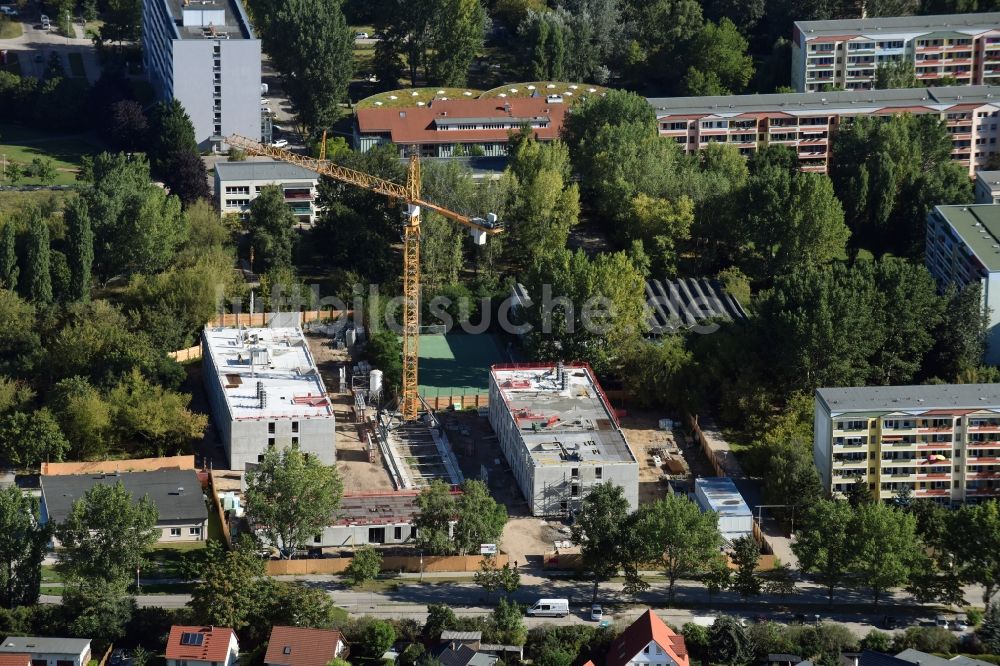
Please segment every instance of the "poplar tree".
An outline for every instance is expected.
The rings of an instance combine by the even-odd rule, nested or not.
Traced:
[[[69,296],[72,300],[88,300],[90,294],[92,267],[94,256],[94,236],[88,211],[86,206],[82,199],[76,198],[69,203],[64,214],[66,226],[67,259],[70,267],[71,281]]]
[[[0,236],[0,281],[5,288],[12,289],[16,288],[20,272],[18,262],[16,251],[16,231],[14,223],[9,221],[4,226],[2,236]]]
[[[32,218],[29,225],[29,232],[26,254],[26,267],[25,278],[26,296],[31,300],[38,303],[47,303],[51,302],[53,295],[50,267],[50,257],[49,234],[48,226],[40,216],[36,214]]]

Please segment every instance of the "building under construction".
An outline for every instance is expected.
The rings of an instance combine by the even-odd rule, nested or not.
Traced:
[[[577,509],[585,496],[598,483],[611,483],[622,487],[631,507],[635,509],[638,503],[639,465],[621,430],[615,415],[589,366],[576,364],[494,366],[490,372],[489,393],[489,419],[533,516],[564,515]]]
[[[328,465],[335,464],[335,416],[325,388],[301,329],[297,327],[243,328],[205,327],[202,338],[204,379],[214,421],[219,433],[231,469],[244,470],[247,463],[258,463],[268,449],[294,447]]]

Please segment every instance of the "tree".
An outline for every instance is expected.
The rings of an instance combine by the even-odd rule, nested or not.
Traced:
[[[428,616],[421,633],[426,640],[436,642],[440,639],[441,632],[457,625],[457,619],[453,611],[449,605],[443,603],[439,604],[428,604]]]
[[[648,561],[652,562],[662,558],[665,574],[668,579],[668,596],[670,603],[674,601],[676,580],[682,575],[700,573],[719,551],[721,540],[718,530],[718,515],[713,512],[702,512],[696,503],[682,496],[671,494],[665,498],[640,508],[639,523],[644,542],[648,544]]]
[[[290,0],[285,2],[275,3],[263,24],[262,37],[265,49],[271,57],[277,70],[282,74],[283,85],[298,116],[299,121],[306,129],[321,128],[332,124],[339,114],[338,104],[347,99],[347,84],[353,73],[352,58],[353,34],[344,17],[341,0]]]
[[[46,408],[42,408],[29,413],[15,412],[0,419],[0,458],[5,464],[21,469],[36,469],[44,462],[60,462],[70,447],[51,411]]]
[[[330,594],[325,590],[295,582],[285,582],[263,581],[261,585],[265,602],[269,602],[269,606],[266,610],[266,617],[254,621],[255,627],[288,626],[319,628],[328,628],[334,626],[338,611]]]
[[[69,630],[73,635],[89,636],[109,642],[121,639],[125,634],[126,628],[136,609],[135,599],[127,593],[126,582],[111,582],[101,579],[78,580],[64,589],[63,604],[66,614],[70,619]]]
[[[989,604],[1000,585],[1000,504],[996,500],[974,505],[964,505],[956,512],[951,514],[946,536],[949,551],[954,554],[955,564],[963,582],[983,586],[983,605]]]
[[[78,587],[96,581],[124,588],[143,563],[145,554],[157,541],[159,532],[156,528],[158,513],[155,504],[145,495],[136,500],[120,481],[113,484],[96,484],[72,504],[69,515],[56,529],[56,535],[63,551],[58,567],[66,578],[76,582]]]
[[[303,548],[330,523],[339,507],[344,487],[335,468],[322,465],[315,457],[303,455],[296,446],[279,451],[273,448],[268,450],[259,466],[246,474],[247,490],[245,494],[246,511],[249,520],[284,559],[291,559],[296,551]]]
[[[764,575],[764,580],[763,589],[768,594],[775,594],[783,598],[795,591],[795,578],[791,566],[788,564],[776,559],[773,568]]]
[[[73,300],[86,300],[90,298],[92,265],[94,260],[94,236],[88,210],[84,201],[79,196],[69,202],[64,211],[63,217],[66,227],[66,239],[67,255],[71,276],[71,291],[69,295]]]
[[[50,266],[49,230],[46,223],[36,214],[29,223],[24,278],[26,282],[24,287],[25,295],[33,301],[42,304],[51,303],[53,296]]]
[[[157,103],[151,110],[149,118],[149,146],[147,151],[151,158],[153,171],[158,174],[164,174],[169,168],[175,152],[198,152],[198,145],[191,120],[179,100],[174,99]]]
[[[112,433],[112,406],[106,402],[100,392],[83,377],[77,376],[60,381],[50,394],[49,401],[61,429],[69,443],[72,459],[93,460],[105,458],[110,450]]]
[[[479,570],[475,574],[475,582],[482,587],[489,593],[499,590],[503,591],[508,599],[513,592],[520,586],[520,574],[516,569],[510,566],[509,562],[500,567],[496,566],[496,557],[492,555],[487,555],[482,557]]]
[[[32,606],[38,601],[41,579],[41,566],[50,536],[50,527],[39,523],[40,514],[38,501],[22,493],[17,486],[12,485],[0,490],[0,607],[10,609],[20,606]]]
[[[162,175],[164,182],[171,194],[178,197],[184,205],[188,206],[200,200],[209,200],[211,196],[205,164],[197,152],[181,151],[175,153],[170,163],[169,172]]]
[[[823,489],[811,455],[811,441],[785,439],[767,442],[763,447],[773,465],[764,482],[763,496],[766,503],[792,505],[792,512],[806,509],[823,495]],[[789,512],[785,509],[781,515],[787,516]]]
[[[266,608],[270,590],[265,573],[264,562],[256,553],[252,543],[244,541],[231,551],[226,551],[216,542],[210,542],[206,562],[201,566],[200,576],[192,591],[189,606],[196,621],[206,625],[231,627],[241,632],[262,608]]]
[[[864,476],[860,476],[851,484],[847,498],[848,502],[851,507],[856,508],[873,502],[871,487]]]
[[[710,21],[706,22],[694,37],[688,49],[689,54],[687,75],[685,81],[686,95],[723,95],[741,93],[754,74],[753,59],[747,53],[749,44],[731,20],[724,17],[716,24]]]
[[[625,542],[623,530],[627,528],[627,521],[629,514],[629,504],[621,487],[610,483],[602,483],[595,486],[584,498],[574,523],[571,527],[571,537],[574,543],[580,546],[583,568],[591,575],[593,582],[592,603],[596,603],[598,587],[601,582],[613,576],[619,569],[623,561],[634,559],[624,557],[621,548]]]
[[[100,36],[103,41],[114,42],[135,41],[139,39],[142,22],[141,4],[132,0],[108,0],[104,5],[105,10],[103,14],[105,22],[100,29]]]
[[[892,636],[885,632],[880,631],[876,629],[872,629],[861,639],[859,647],[864,650],[871,650],[883,653],[888,653],[891,648],[892,642]]]
[[[749,535],[745,535],[732,541],[733,548],[732,559],[737,568],[731,586],[743,599],[760,594],[761,588],[761,579],[757,576],[756,571],[760,556],[760,549],[755,539]]]
[[[6,178],[10,181],[11,185],[17,185],[26,175],[23,167],[18,163],[11,161],[6,166],[4,174]]]
[[[254,250],[254,271],[263,272],[275,268],[284,268],[292,266],[292,256],[295,240],[295,217],[285,203],[281,189],[275,185],[264,186],[257,197],[251,202],[247,227],[250,245]]]
[[[3,228],[2,236],[0,236],[0,283],[5,289],[12,290],[17,288],[20,271],[18,265],[18,260],[16,252],[17,232],[15,224],[11,221],[7,221]]]
[[[126,152],[136,152],[141,149],[146,138],[149,128],[149,124],[142,106],[134,100],[126,99],[112,103],[104,131],[104,135],[114,149]]]
[[[502,597],[494,609],[491,617],[492,623],[498,632],[501,643],[507,645],[524,645],[527,634],[523,619],[523,609],[515,602]]]
[[[361,642],[364,647],[365,654],[371,658],[376,660],[380,659],[385,652],[391,648],[396,639],[396,634],[392,624],[387,621],[381,620],[373,620],[363,629]]]
[[[874,88],[879,89],[912,88],[920,87],[920,81],[916,78],[914,63],[904,57],[897,60],[884,62],[877,65],[875,71],[875,79]]]
[[[353,555],[351,562],[345,572],[346,577],[350,580],[351,584],[355,586],[362,584],[377,577],[381,569],[382,560],[382,556],[379,550],[369,545],[364,545],[356,550]]]
[[[985,651],[992,654],[1000,653],[1000,602],[993,602],[988,605],[982,621],[980,625],[976,630],[976,635],[982,643]]]
[[[982,299],[982,287],[977,281],[958,289],[953,289],[948,292],[948,301],[942,323],[934,334],[937,343],[933,353],[933,366],[930,371],[947,381],[957,381],[962,375],[975,370],[981,363],[985,350],[989,315]]]
[[[461,485],[462,494],[458,496],[456,501],[457,517],[453,537],[456,547],[460,554],[478,553],[481,543],[498,543],[507,520],[507,508],[493,499],[486,484],[481,480],[468,479]]]
[[[906,582],[917,564],[920,545],[916,532],[916,521],[913,516],[884,503],[873,503],[857,507],[851,524],[852,544],[855,554],[849,569],[858,576],[859,581],[871,589],[874,603],[878,604],[885,591]]]
[[[51,159],[36,157],[31,160],[30,168],[31,174],[44,184],[51,184],[56,178],[58,174]]]
[[[455,551],[451,536],[451,524],[455,519],[457,512],[457,504],[450,487],[446,482],[436,479],[423,489],[417,499],[419,511],[413,522],[418,531],[416,541],[419,548],[431,554],[438,555],[450,554]]]
[[[827,588],[829,604],[832,604],[834,591],[848,574],[855,547],[852,531],[853,511],[851,505],[845,502],[832,500],[820,500],[809,508],[802,518],[796,540],[792,546],[802,571],[815,574],[817,578]]]
[[[170,390],[150,381],[134,366],[130,372],[126,372],[108,394],[107,400],[112,406],[112,418],[115,436],[119,441],[133,442],[133,450],[147,456],[173,455],[188,449],[191,442],[203,436],[208,422],[206,415],[192,412],[188,407],[191,395]],[[138,342],[133,338],[126,338],[124,344]],[[97,355],[98,362],[101,355]]]
[[[746,631],[737,619],[730,616],[719,616],[709,630],[709,652],[712,663],[725,664],[735,666],[748,663],[752,658],[753,650]]]
[[[712,596],[730,588],[732,583],[732,571],[729,566],[728,558],[724,555],[718,554],[706,562],[706,571],[701,575],[700,580],[706,587],[710,600]]]

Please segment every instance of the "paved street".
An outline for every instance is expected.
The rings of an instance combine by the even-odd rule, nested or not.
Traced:
[[[28,76],[41,77],[46,67],[51,52],[58,52],[63,60],[63,65],[67,72],[71,71],[67,57],[69,53],[76,52],[81,54],[87,78],[92,84],[100,77],[101,69],[95,49],[91,40],[85,36],[82,25],[74,23],[76,38],[68,38],[61,35],[54,29],[47,31],[41,29],[37,14],[28,8],[18,20],[22,21],[23,33],[21,37],[0,40],[0,50],[7,50],[18,53],[22,74]],[[42,62],[36,62],[36,57],[39,53],[42,57]]]
[[[901,627],[932,623],[939,609],[915,605],[909,595],[900,590],[877,607],[872,606],[869,594],[843,589],[836,593],[833,607],[828,607],[825,589],[813,583],[800,583],[796,594],[785,599],[765,594],[745,603],[732,593],[719,594],[710,600],[704,586],[686,580],[678,583],[676,608],[667,607],[666,581],[661,578],[651,579],[651,589],[634,599],[624,596],[621,583],[604,583],[600,588],[598,600],[615,620],[631,621],[647,607],[652,607],[667,621],[679,626],[696,616],[729,614],[752,620],[759,616],[785,623],[793,622],[796,614],[818,614],[821,619],[845,624],[859,636],[866,635],[887,614],[899,617]],[[488,594],[472,582],[455,582],[453,574],[448,577],[427,574],[422,583],[415,574],[401,577],[397,586],[380,591],[358,591],[345,588],[339,578],[330,576],[288,576],[279,579],[301,582],[327,591],[338,606],[353,614],[425,620],[428,604],[446,602],[458,615],[487,615],[500,597]],[[567,618],[525,618],[529,627],[549,623],[563,624],[588,623],[591,585],[585,581],[561,579],[522,574],[522,585],[514,597],[521,604],[529,605],[544,597],[569,598],[572,612]],[[138,605],[175,608],[184,606],[190,598],[188,594],[137,595]],[[965,594],[970,602],[981,603],[980,590],[968,587]],[[42,603],[60,603],[60,596],[42,595]]]

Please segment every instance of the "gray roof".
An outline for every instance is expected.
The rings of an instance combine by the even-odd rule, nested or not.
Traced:
[[[733,115],[755,112],[784,112],[790,115],[831,114],[848,112],[865,113],[872,109],[921,106],[944,108],[957,103],[968,104],[1000,103],[1000,86],[977,85],[903,89],[841,91],[688,97],[648,98],[647,102],[653,107],[658,117],[673,115],[706,114]]]
[[[147,472],[126,472],[117,476],[113,474],[57,475],[42,475],[41,482],[43,501],[50,521],[63,522],[69,514],[73,502],[81,498],[91,488],[97,485],[112,485],[120,481],[127,491],[136,499],[146,494],[159,510],[159,523],[176,522],[201,522],[207,520],[207,512],[200,483],[195,472],[191,470],[165,469]]]
[[[482,631],[468,631],[442,630],[440,641],[458,640],[461,641],[480,641],[482,636]]]
[[[42,653],[72,655],[80,655],[90,644],[90,639],[49,637],[8,636],[0,646],[0,653],[23,653],[38,654]]]
[[[794,24],[807,39],[816,37],[848,35],[854,33],[871,38],[910,34],[926,34],[930,32],[951,32],[960,31],[972,33],[1000,27],[1000,12],[987,13],[883,17],[856,19],[798,21]]]
[[[903,411],[923,411],[942,408],[953,409],[1000,409],[1000,383],[987,384],[951,384],[827,388],[817,389],[816,394],[827,406],[832,413],[881,410],[888,412]]]
[[[896,658],[923,666],[993,666],[990,662],[979,660],[969,657],[960,655],[947,659],[914,649],[907,649],[897,654]]]
[[[173,24],[178,38],[188,40],[203,39],[207,37],[205,29],[210,27],[214,29],[215,34],[226,39],[255,39],[254,35],[248,19],[240,0],[199,0],[195,2],[187,3],[183,0],[162,0],[174,22]],[[184,11],[198,12],[199,10],[213,12],[223,12],[224,17],[221,23],[211,20],[207,22],[200,21],[195,25],[183,26]]]
[[[992,185],[1000,185],[1000,171],[994,170],[977,170],[976,173],[977,178],[982,180],[986,183]]]
[[[303,180],[311,182],[319,178],[319,174],[308,169],[292,164],[279,161],[265,160],[260,161],[249,160],[236,162],[222,161],[218,162],[215,167],[219,178],[222,182],[257,180],[272,181],[298,181]]]
[[[992,272],[1000,271],[1000,218],[1000,204],[970,204],[968,205],[943,205],[935,207],[934,212],[938,219],[946,222],[986,269]]]
[[[656,335],[678,329],[689,329],[706,320],[715,318],[729,320],[746,317],[746,313],[736,299],[726,292],[721,283],[714,279],[700,278],[684,278],[673,281],[660,282],[654,279],[648,280],[646,284],[647,305],[651,308],[649,323],[652,334]]]

